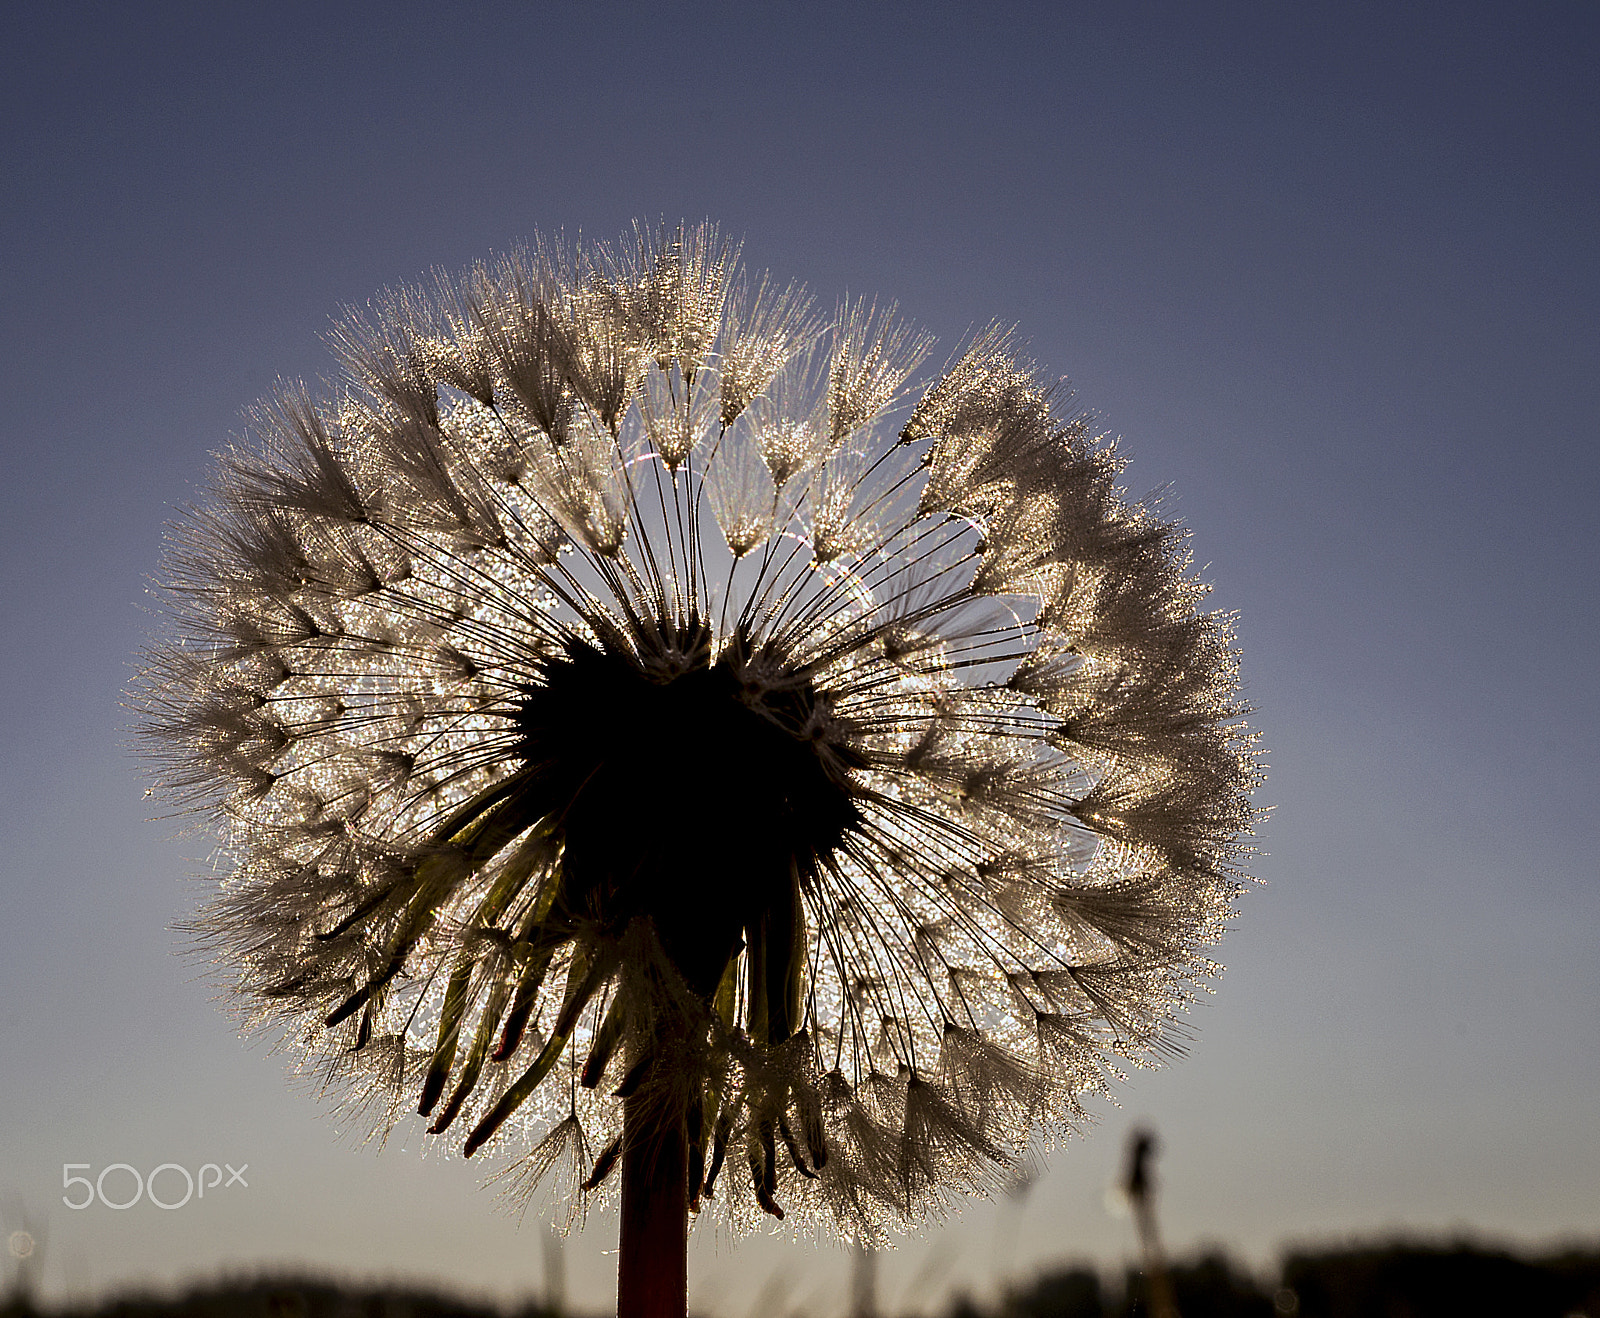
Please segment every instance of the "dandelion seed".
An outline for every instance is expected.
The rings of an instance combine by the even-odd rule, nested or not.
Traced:
[[[644,1156],[677,1162],[677,1215],[716,1204],[745,1226],[770,1215],[838,1223],[858,1241],[1000,1182],[1034,1131],[1068,1129],[1124,1057],[1171,1051],[1180,1009],[1231,909],[1259,767],[1242,715],[1229,619],[1202,611],[1181,533],[1116,493],[1116,461],[993,329],[917,394],[907,388],[929,342],[888,312],[848,305],[820,332],[804,292],[740,274],[734,248],[704,225],[636,233],[618,247],[570,250],[547,240],[433,289],[385,297],[335,335],[347,373],[340,393],[319,403],[293,388],[253,413],[251,437],[222,458],[211,505],[174,528],[165,582],[179,635],[150,652],[139,694],[166,791],[219,823],[228,876],[198,922],[252,1020],[280,1027],[352,1106],[384,1126],[416,1107],[434,1137],[515,1154],[513,1193],[555,1175],[569,1199],[638,1191]]]

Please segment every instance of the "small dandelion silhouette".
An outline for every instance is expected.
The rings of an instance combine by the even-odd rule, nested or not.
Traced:
[[[292,386],[253,413],[253,436],[221,457],[212,501],[173,529],[163,587],[180,633],[148,654],[138,696],[166,792],[220,827],[224,876],[199,925],[253,1022],[276,1024],[353,1107],[385,1126],[414,1106],[434,1136],[520,1154],[515,1189],[557,1177],[575,1205],[622,1179],[626,1235],[630,1183],[675,1198],[678,1222],[714,1201],[741,1224],[797,1213],[863,1239],[999,1183],[1033,1132],[1069,1130],[1118,1065],[1177,1048],[1176,1012],[1215,967],[1200,954],[1230,916],[1258,772],[1228,619],[1202,610],[1182,531],[1117,493],[1118,459],[997,327],[980,334],[924,389],[908,388],[931,344],[888,308],[849,302],[824,321],[802,289],[741,273],[736,248],[706,225],[635,232],[616,246],[570,247],[548,239],[430,288],[393,292],[337,330],[344,382],[323,402]]]

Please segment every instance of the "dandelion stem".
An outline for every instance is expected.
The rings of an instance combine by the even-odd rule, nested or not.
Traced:
[[[663,1114],[659,1098],[647,1087],[626,1099],[618,1286],[618,1318],[685,1318],[687,1307],[686,1251],[687,1247],[688,1165],[684,1116],[681,1111]]]

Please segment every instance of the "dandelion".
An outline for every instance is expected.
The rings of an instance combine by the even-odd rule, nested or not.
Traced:
[[[219,826],[224,878],[198,923],[251,1022],[275,1026],[353,1110],[385,1127],[415,1107],[434,1137],[515,1154],[513,1189],[557,1178],[575,1206],[622,1186],[621,1310],[681,1311],[685,1220],[714,1204],[744,1226],[771,1217],[836,1223],[858,1241],[998,1184],[1033,1134],[1069,1131],[1119,1065],[1179,1048],[1178,1010],[1216,968],[1200,954],[1230,916],[1258,772],[1228,619],[1205,611],[1181,530],[1118,494],[1119,460],[997,327],[979,335],[923,389],[910,386],[931,345],[891,308],[849,302],[825,320],[802,289],[742,273],[735,247],[706,225],[636,232],[614,247],[540,242],[431,288],[393,292],[337,330],[344,382],[325,400],[290,386],[252,414],[252,435],[220,458],[212,501],[173,529],[164,583],[178,635],[149,652],[138,696],[166,792]]]

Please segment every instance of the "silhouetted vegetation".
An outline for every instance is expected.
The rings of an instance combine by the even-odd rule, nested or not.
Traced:
[[[1451,1318],[1471,1314],[1516,1315],[1520,1318],[1567,1318],[1567,1314],[1600,1318],[1600,1251],[1575,1251],[1533,1258],[1467,1244],[1444,1246],[1385,1244],[1330,1252],[1291,1252],[1285,1259],[1282,1283],[1298,1297],[1298,1318],[1366,1318],[1370,1315],[1399,1318]]]
[[[1082,1266],[1044,1272],[1027,1285],[1011,1288],[997,1307],[991,1310],[977,1306],[968,1298],[959,1298],[947,1313],[947,1318],[1134,1318],[1149,1313],[1144,1278],[1138,1269],[1129,1269],[1121,1287],[1106,1287],[1098,1273]],[[1275,1318],[1274,1292],[1217,1250],[1191,1260],[1170,1265],[1169,1273],[1181,1318]]]
[[[1279,1276],[1263,1280],[1217,1251],[1171,1265],[1170,1274],[1181,1318],[1509,1318],[1600,1318],[1600,1251],[1567,1251],[1534,1257],[1466,1243],[1435,1245],[1393,1242],[1344,1248],[1298,1249],[1287,1253]],[[1047,1271],[1024,1285],[1014,1287],[991,1309],[960,1296],[946,1311],[946,1318],[1140,1318],[1149,1313],[1142,1274],[1131,1268],[1120,1285],[1107,1285],[1098,1272],[1079,1266]]]
[[[1600,1248],[1529,1255],[1469,1243],[1437,1244],[1384,1242],[1367,1245],[1288,1251],[1277,1276],[1259,1277],[1218,1250],[1172,1263],[1170,1274],[1181,1318],[1553,1318],[1600,1318]],[[282,1278],[216,1282],[177,1297],[121,1296],[90,1306],[34,1308],[20,1295],[0,1304],[0,1318],[274,1318],[559,1318],[556,1311],[535,1303],[509,1310],[440,1293],[396,1287],[343,1285],[326,1280]],[[1047,1270],[1026,1283],[1013,1285],[994,1306],[959,1297],[943,1311],[944,1318],[1147,1318],[1144,1278],[1136,1268],[1113,1280],[1081,1264]]]
[[[0,1318],[30,1318],[48,1313],[53,1318],[557,1318],[555,1312],[534,1303],[511,1311],[434,1292],[394,1287],[342,1285],[329,1281],[279,1278],[217,1283],[197,1287],[176,1298],[124,1295],[90,1307],[34,1309],[19,1302],[0,1308]]]

